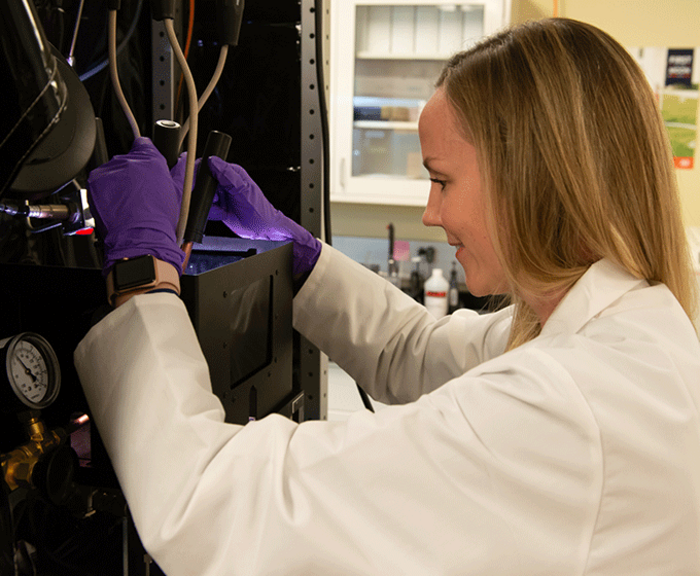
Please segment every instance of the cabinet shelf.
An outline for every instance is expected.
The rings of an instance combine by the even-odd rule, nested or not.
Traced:
[[[360,60],[408,60],[431,61],[438,61],[443,62],[448,60],[453,55],[452,53],[438,54],[437,53],[427,54],[414,53],[408,54],[385,53],[375,52],[358,52],[355,57]]]
[[[360,120],[352,122],[355,128],[366,129],[395,130],[418,131],[418,122],[398,121],[386,121],[378,120],[374,121],[370,120]]]

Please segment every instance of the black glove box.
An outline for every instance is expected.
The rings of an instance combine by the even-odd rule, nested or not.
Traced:
[[[221,400],[227,413],[227,421],[241,424],[273,412],[281,413],[298,421],[303,420],[303,394],[294,392],[292,377],[293,346],[292,311],[293,286],[292,279],[292,243],[209,237],[202,244],[195,246],[185,274],[181,278],[182,298],[188,309],[203,351],[209,365],[213,391]]]

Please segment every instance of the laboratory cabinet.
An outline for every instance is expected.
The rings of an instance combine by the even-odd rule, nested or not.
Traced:
[[[336,0],[330,4],[331,29],[330,96],[331,168],[331,201],[400,205],[425,205],[429,191],[428,174],[423,166],[418,135],[418,118],[423,107],[434,91],[434,84],[446,60],[457,51],[468,48],[481,38],[505,26],[510,20],[510,0],[475,0],[468,2],[452,2],[413,0],[405,3],[383,0]]]

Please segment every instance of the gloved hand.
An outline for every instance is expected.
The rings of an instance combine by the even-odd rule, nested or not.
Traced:
[[[150,254],[173,265],[181,273],[185,254],[176,243],[176,228],[181,205],[182,188],[173,182],[165,159],[147,137],[140,137],[135,140],[129,153],[115,156],[109,161],[90,173],[88,179],[88,193],[91,210],[96,222],[96,229],[104,244],[103,276],[107,275],[116,260]]]
[[[234,233],[243,238],[261,240],[291,240],[293,244],[293,276],[311,271],[317,262],[322,246],[321,242],[305,229],[273,207],[256,184],[241,166],[228,163],[213,155],[209,160],[210,171],[219,183],[209,215],[209,220],[223,221]],[[176,183],[184,181],[185,161],[187,155],[183,154],[171,172],[173,179]]]

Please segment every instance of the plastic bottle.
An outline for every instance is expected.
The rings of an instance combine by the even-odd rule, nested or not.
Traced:
[[[434,268],[431,277],[425,282],[424,289],[424,304],[430,313],[438,319],[448,314],[448,296],[449,284],[443,275],[442,269]]]
[[[459,291],[459,285],[457,277],[456,262],[455,264],[453,261],[449,285],[448,300],[448,313],[450,314],[460,308]]]

